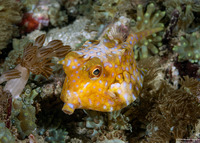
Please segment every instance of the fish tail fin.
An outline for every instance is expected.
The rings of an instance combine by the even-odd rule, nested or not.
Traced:
[[[127,40],[127,42],[132,44],[133,45],[134,45],[139,41],[142,39],[151,35],[154,33],[158,32],[163,30],[163,27],[159,27],[157,28],[149,29],[134,33],[135,34],[130,34],[130,35]]]

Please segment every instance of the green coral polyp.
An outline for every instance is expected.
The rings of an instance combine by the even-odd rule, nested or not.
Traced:
[[[5,123],[1,121],[0,122],[0,143],[14,143],[15,141],[15,139],[12,135],[8,128],[6,128]]]
[[[143,7],[142,5],[138,5],[137,10],[137,20],[136,25],[132,28],[134,33],[135,32],[141,31],[147,29],[151,29],[159,27],[164,27],[164,24],[160,22],[161,20],[165,15],[165,11],[157,11],[156,13],[155,9],[156,9],[154,4],[152,3],[148,5],[147,8],[146,12],[144,12]],[[139,42],[134,46],[135,55],[135,59],[139,59],[146,58],[149,56],[153,54],[154,55],[159,53],[157,52],[159,52],[157,47],[162,45],[161,41],[162,39],[161,35],[159,33],[157,34],[154,33],[152,36],[150,36]]]
[[[200,61],[200,39],[199,32],[195,32],[191,34],[187,34],[185,35],[180,37],[180,40],[176,46],[174,46],[173,50],[174,52],[179,54],[178,59],[179,57],[179,61],[190,60],[192,63]]]

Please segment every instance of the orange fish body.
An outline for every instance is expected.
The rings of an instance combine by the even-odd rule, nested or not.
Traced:
[[[88,109],[105,112],[109,112],[119,110],[127,106],[134,101],[138,97],[143,85],[143,78],[144,74],[137,66],[132,48],[136,43],[139,40],[163,29],[161,28],[156,28],[152,30],[148,30],[134,34],[129,34],[125,42],[118,43],[108,38],[103,39],[100,41],[86,41],[79,51],[73,51],[67,54],[64,60],[60,61],[59,63],[63,64],[64,69],[67,76],[64,83],[61,96],[62,101],[65,103],[62,110],[68,114],[72,114],[75,109]]]

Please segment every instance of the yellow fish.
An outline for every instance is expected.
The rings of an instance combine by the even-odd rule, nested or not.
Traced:
[[[162,28],[154,28],[156,29],[147,30],[127,35],[126,40],[119,43],[120,40],[111,40],[108,36],[99,41],[86,41],[83,45],[79,51],[73,51],[67,54],[64,60],[63,60],[58,63],[62,64],[66,74],[66,78],[63,87],[61,96],[61,100],[65,103],[62,109],[65,113],[69,114],[73,113],[75,109],[88,109],[105,112],[109,112],[119,110],[127,106],[133,102],[138,97],[143,85],[143,79],[144,73],[137,66],[134,56],[133,47],[137,41],[154,33],[162,30]]]

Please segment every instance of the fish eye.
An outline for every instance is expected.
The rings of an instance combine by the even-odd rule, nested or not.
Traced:
[[[98,76],[100,72],[100,70],[98,68],[93,71],[93,75]]]
[[[91,78],[98,77],[100,76],[102,71],[102,67],[100,66],[96,66],[91,72]]]

